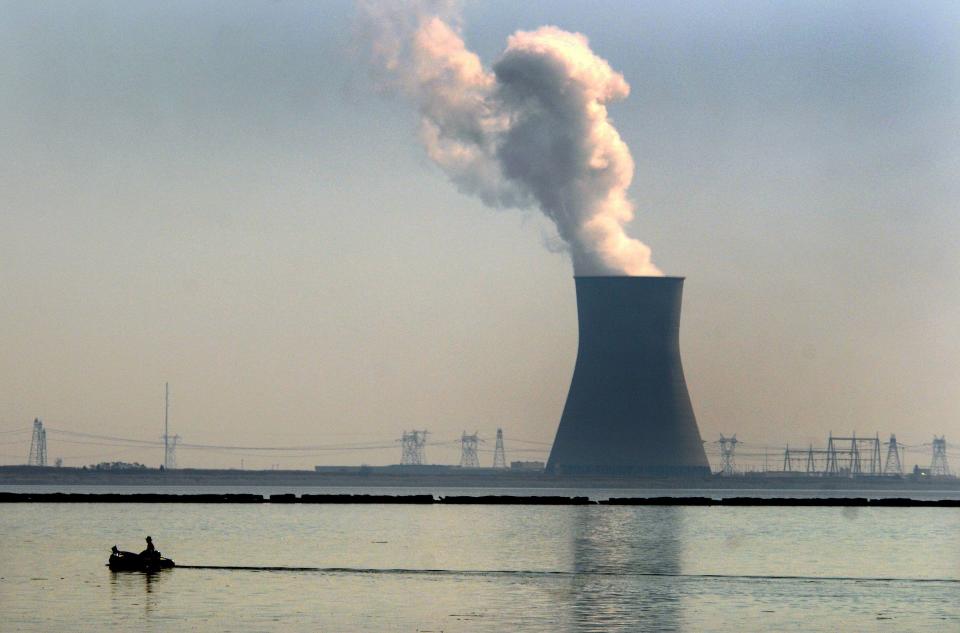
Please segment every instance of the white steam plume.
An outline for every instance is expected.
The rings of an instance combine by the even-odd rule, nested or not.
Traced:
[[[650,248],[625,234],[624,225],[634,218],[634,208],[626,194],[635,168],[628,148],[608,118],[605,103],[628,96],[629,85],[607,62],[593,53],[585,36],[550,26],[515,33],[490,71],[484,67],[477,55],[467,49],[457,27],[455,5],[449,2],[360,2],[377,68],[416,101],[421,115],[420,135],[429,155],[465,193],[478,196],[487,206],[524,207],[535,205],[552,220],[569,249],[576,275],[663,275],[651,261]]]

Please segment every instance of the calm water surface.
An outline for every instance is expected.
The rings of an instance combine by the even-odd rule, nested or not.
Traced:
[[[745,630],[960,631],[960,509],[914,508],[534,507],[496,506],[4,504],[0,512],[0,630],[118,630],[529,631],[741,631]],[[111,544],[139,551],[146,533],[180,565],[316,568],[310,571],[259,571],[179,568],[153,575],[109,572],[104,566]]]
[[[936,499],[960,499],[960,488],[938,488],[927,486],[914,488],[862,489],[829,489],[812,486],[806,489],[762,488],[607,488],[520,487],[380,486],[297,486],[213,485],[166,486],[148,485],[74,485],[52,484],[40,485],[0,484],[0,492],[27,493],[51,493],[55,492],[89,494],[119,493],[126,494],[158,493],[171,494],[207,494],[248,493],[266,496],[277,494],[343,494],[398,495],[431,494],[436,497],[498,495],[523,496],[585,496],[597,501],[615,497],[686,497],[695,496],[715,498],[744,497],[836,498],[841,497]]]

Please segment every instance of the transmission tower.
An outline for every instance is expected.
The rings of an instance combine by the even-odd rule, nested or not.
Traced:
[[[503,433],[501,428],[498,428],[496,434],[496,441],[493,462],[493,468],[507,468],[506,462],[504,445],[503,440]]]
[[[401,465],[421,465],[425,463],[425,449],[427,430],[419,431],[415,431],[408,432],[404,431],[402,435],[401,442],[402,450]]]
[[[950,475],[950,471],[947,461],[945,436],[941,436],[940,438],[934,437],[932,447],[932,460],[930,468],[930,476],[937,476],[946,477]]]
[[[177,444],[181,438],[179,435],[165,436],[165,461],[164,468],[165,470],[176,469],[177,465],[176,452]]]
[[[881,444],[879,440],[879,433],[877,432],[873,441],[867,445],[871,448],[870,459],[869,474],[874,475],[878,475],[882,474],[881,459]]]
[[[828,440],[826,457],[825,474],[829,476],[835,476],[839,475],[839,466],[833,440],[832,432],[831,430]]]
[[[816,471],[816,466],[814,456],[813,447],[812,443],[809,445],[805,467],[805,472],[807,476],[812,476]]]
[[[479,440],[477,432],[472,435],[468,435],[463,431],[461,439],[461,454],[460,467],[473,468],[480,467],[477,451]]]
[[[902,445],[898,444],[895,434],[891,434],[888,444],[888,450],[886,459],[883,470],[883,475],[903,476],[902,464],[900,456]]]
[[[28,465],[33,466],[47,466],[47,460],[46,432],[40,419],[36,418],[33,423],[33,431],[30,450],[28,457]]]
[[[860,456],[860,446],[857,442],[857,434],[855,431],[850,439],[850,475],[859,475],[863,473],[863,465]]]
[[[801,458],[792,455],[789,446],[790,445],[786,445],[784,453],[784,459],[782,471],[786,473],[793,471],[793,462]],[[794,455],[796,452],[794,450]]]
[[[731,476],[736,474],[735,455],[735,451],[738,441],[735,434],[729,438],[721,434],[719,440],[721,455],[721,463],[720,474],[723,476]]]
[[[169,431],[169,383],[165,383],[165,403],[164,426],[164,433],[162,437],[164,444],[164,470],[176,469],[176,448],[177,442],[181,439],[179,435],[170,436]]]
[[[401,465],[417,465],[421,464],[417,447],[416,437],[417,431],[409,432],[404,431],[402,435],[401,444],[402,450]]]
[[[857,438],[855,431],[850,437],[843,437],[833,436],[831,431],[826,452],[826,463],[825,474],[829,476],[838,476],[857,477],[865,475],[878,475],[882,473],[881,466],[880,444],[878,435],[873,438]]]

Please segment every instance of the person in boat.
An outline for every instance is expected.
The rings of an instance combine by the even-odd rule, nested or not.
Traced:
[[[157,557],[158,553],[152,541],[152,537],[147,535],[146,540],[146,549],[141,552],[139,556],[148,557]]]

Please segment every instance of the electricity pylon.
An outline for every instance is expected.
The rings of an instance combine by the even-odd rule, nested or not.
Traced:
[[[472,435],[468,435],[463,431],[461,439],[461,456],[460,467],[473,468],[480,467],[477,451],[479,440],[477,432]]]
[[[505,448],[504,447],[502,428],[498,428],[496,434],[496,441],[493,462],[493,468],[506,468]]]
[[[28,457],[28,465],[33,466],[47,466],[46,432],[40,419],[36,418],[33,423],[33,431],[30,450]]]

